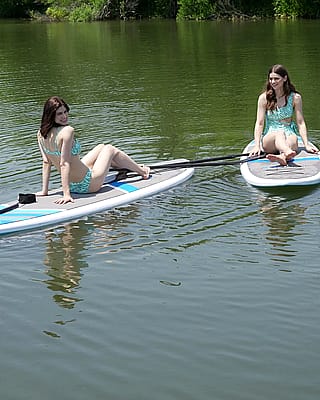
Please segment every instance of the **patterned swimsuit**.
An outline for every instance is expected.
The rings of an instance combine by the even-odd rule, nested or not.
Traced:
[[[274,111],[269,110],[266,112],[265,123],[265,127],[263,133],[265,135],[273,131],[283,131],[287,136],[299,133],[298,132],[297,125],[292,119],[294,111],[293,102],[294,92],[291,92],[287,99],[287,104],[281,108],[277,107]],[[286,119],[291,119],[291,121],[286,121]]]
[[[92,174],[92,172],[89,168],[84,178],[79,182],[70,182],[69,185],[70,191],[76,193],[89,193],[89,188],[91,180]],[[61,152],[58,147],[56,140],[55,141],[55,150],[50,150],[45,147],[43,142],[43,138],[41,136],[40,141],[40,143],[43,150],[46,154],[50,155],[61,156]],[[76,156],[80,154],[81,148],[79,141],[75,138],[73,144],[71,151],[72,156]],[[63,127],[58,127],[56,135],[57,135],[59,131]]]

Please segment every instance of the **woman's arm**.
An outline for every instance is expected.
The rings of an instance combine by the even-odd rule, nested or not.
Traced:
[[[302,98],[300,94],[299,93],[295,93],[294,98],[294,107],[295,111],[296,121],[298,127],[299,133],[303,141],[305,147],[308,152],[315,153],[319,151],[318,149],[310,145],[308,141],[307,129],[306,126],[302,109]]]
[[[43,162],[42,167],[42,190],[36,194],[40,196],[44,196],[48,195],[49,182],[50,178],[51,168],[52,165],[50,161],[44,151],[40,142],[39,133],[38,134],[38,143],[39,147],[42,157]]]
[[[260,154],[262,150],[261,140],[263,131],[264,123],[266,108],[266,97],[265,93],[263,93],[259,96],[258,100],[257,109],[257,113],[254,131],[254,135],[255,145],[251,153],[251,155]]]
[[[74,137],[74,129],[70,126],[66,126],[60,131],[59,136],[59,141],[61,144],[61,151],[60,166],[61,180],[63,192],[63,198],[56,201],[56,203],[60,204],[64,204],[70,202],[74,202],[70,192],[70,186],[69,188],[70,180],[71,158],[71,153]]]

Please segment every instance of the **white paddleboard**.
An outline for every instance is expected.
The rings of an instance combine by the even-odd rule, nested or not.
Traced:
[[[102,212],[119,206],[124,205],[169,189],[187,180],[193,175],[194,168],[169,169],[159,169],[153,168],[149,179],[145,180],[137,176],[117,181],[112,181],[112,172],[99,192],[92,194],[77,194],[73,193],[74,203],[69,203],[62,205],[58,205],[54,201],[63,195],[61,189],[51,191],[48,196],[37,196],[36,203],[20,205],[18,208],[0,214],[0,234],[14,233],[27,230],[43,228],[47,226],[60,224],[64,222],[81,218],[96,213]],[[0,210],[3,210],[11,204],[0,204]],[[169,163],[188,161],[183,159],[169,161]],[[166,164],[164,163],[159,163],[155,166]]]
[[[240,170],[243,177],[248,184],[258,187],[274,187],[304,185],[314,185],[320,183],[320,154],[307,153],[299,136],[298,142],[299,148],[296,156],[289,162],[287,166],[282,166],[275,162],[270,162],[268,159],[264,158],[251,161],[241,164]],[[242,152],[244,153],[250,153],[254,146],[254,141],[251,141]],[[242,156],[242,160],[246,158]]]

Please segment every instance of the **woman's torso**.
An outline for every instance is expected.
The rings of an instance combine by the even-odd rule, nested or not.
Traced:
[[[293,121],[294,107],[294,92],[291,92],[288,97],[285,105],[281,107],[278,107],[274,110],[267,110],[265,118],[265,125],[264,134],[266,134],[272,130],[283,130],[287,133],[297,133],[297,128],[295,122]]]
[[[50,130],[46,139],[40,135],[40,143],[42,148],[44,152],[52,163],[58,170],[60,172],[61,151],[63,140],[59,135],[64,126],[58,126],[60,127],[55,127]],[[70,167],[70,181],[76,182],[82,179],[85,175],[88,169],[81,161],[79,155],[80,155],[81,147],[80,143],[77,139],[73,137],[73,141],[71,150]]]

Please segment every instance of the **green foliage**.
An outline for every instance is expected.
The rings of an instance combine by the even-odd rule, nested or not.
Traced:
[[[68,19],[72,22],[80,22],[91,21],[94,19],[95,9],[87,4],[81,4],[70,12]]]
[[[68,15],[68,11],[66,8],[60,7],[48,7],[46,14],[50,19],[54,20],[61,21],[66,19]]]
[[[87,21],[120,18],[125,19],[159,17],[165,18],[192,19],[200,20],[214,17],[229,18],[247,16],[254,16],[284,18],[320,18],[320,0],[0,0],[0,17],[15,18],[40,15],[44,13],[53,20]]]
[[[276,17],[281,18],[295,18],[300,16],[301,14],[301,4],[300,0],[275,0],[273,1],[274,9],[274,13]]]
[[[195,20],[207,19],[214,13],[215,9],[214,5],[213,5],[211,0],[179,0],[178,3],[179,8],[178,10],[177,19],[197,19]]]
[[[46,14],[50,19],[59,21],[63,20],[67,20],[73,22],[78,22],[91,21],[95,19],[99,9],[104,4],[104,0],[93,0],[89,1],[85,0],[72,1],[68,0],[47,0],[47,4],[51,4],[53,5],[47,8]]]
[[[273,3],[274,9],[274,13],[275,17],[280,18],[320,18],[320,0],[274,0]]]

